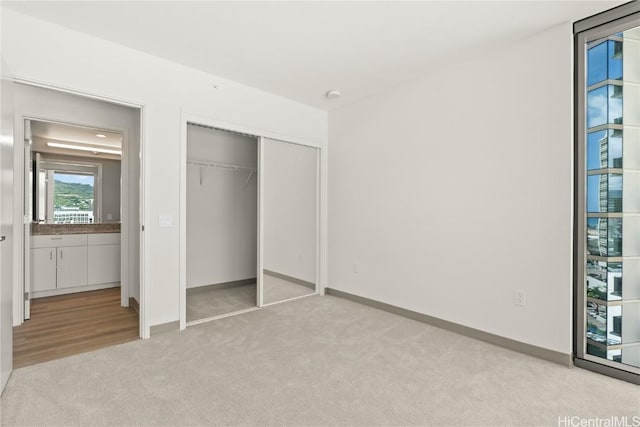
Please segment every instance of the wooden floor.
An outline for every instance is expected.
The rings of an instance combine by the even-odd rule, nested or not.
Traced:
[[[14,369],[118,344],[138,339],[138,314],[132,307],[126,308],[120,306],[120,287],[102,290],[35,299],[31,302],[31,318],[19,326],[13,328],[13,365]]]

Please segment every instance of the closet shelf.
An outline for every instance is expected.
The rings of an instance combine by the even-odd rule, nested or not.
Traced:
[[[238,165],[216,162],[211,162],[196,160],[188,160],[187,163],[189,165],[216,168],[234,171],[238,171],[255,172],[256,169],[254,168]]]
[[[232,171],[249,172],[248,176],[243,187],[244,190],[257,170],[254,168],[244,166],[225,163],[215,162],[202,161],[198,160],[188,160],[187,163],[189,165],[196,166],[200,167],[200,185],[202,185],[206,176],[206,168],[214,168]]]

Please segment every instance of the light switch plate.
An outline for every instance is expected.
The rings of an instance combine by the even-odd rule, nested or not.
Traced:
[[[165,214],[159,216],[159,227],[172,227],[172,216],[170,215]]]

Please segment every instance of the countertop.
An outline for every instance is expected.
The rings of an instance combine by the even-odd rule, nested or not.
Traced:
[[[120,223],[104,223],[82,224],[56,224],[34,223],[33,222],[31,230],[31,235],[49,235],[72,234],[85,234],[108,233],[120,233]]]

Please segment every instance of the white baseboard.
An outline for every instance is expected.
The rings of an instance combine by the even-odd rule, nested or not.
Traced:
[[[92,291],[111,288],[120,287],[120,282],[116,282],[112,283],[100,284],[94,285],[82,286],[66,288],[44,291],[34,292],[31,293],[31,299],[35,299],[45,297],[55,296],[68,294],[73,293]]]

